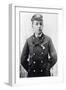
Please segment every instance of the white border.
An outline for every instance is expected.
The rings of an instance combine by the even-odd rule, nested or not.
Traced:
[[[11,3],[12,13],[12,68],[11,73],[12,71],[12,76],[10,76],[11,82],[10,81],[8,82],[12,85],[17,85],[15,84],[20,85],[29,85],[34,84],[35,86],[35,84],[50,83],[57,82],[55,83],[59,82],[62,82],[63,80],[63,66],[62,68],[63,64],[63,60],[62,62],[63,57],[62,52],[61,39],[60,41],[61,36],[63,33],[63,9],[61,8],[52,8],[38,7],[28,7],[20,6],[12,4]],[[58,14],[58,22],[59,20],[58,25],[59,34],[58,37],[58,48],[59,46],[58,51],[58,72],[59,70],[57,78],[56,76],[54,77],[48,77],[34,78],[19,78],[19,18],[20,12],[25,12],[23,11],[30,12],[39,12],[43,13],[41,12],[48,13]]]

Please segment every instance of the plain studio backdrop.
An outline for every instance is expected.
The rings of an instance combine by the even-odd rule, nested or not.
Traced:
[[[58,47],[57,49],[58,45],[58,14],[54,13],[56,14],[50,13],[41,13],[39,14],[43,15],[43,23],[44,25],[43,30],[44,34],[45,34],[51,38],[53,43],[57,53],[58,51]],[[25,12],[21,12],[20,15],[20,57],[22,52],[22,51],[27,38],[28,38],[35,32],[33,32],[31,19],[34,14],[35,14],[37,13]],[[53,75],[57,75],[57,65],[55,65],[51,71],[52,71]]]

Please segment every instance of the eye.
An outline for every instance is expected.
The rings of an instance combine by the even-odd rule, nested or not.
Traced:
[[[35,24],[38,25],[38,23]]]
[[[42,25],[42,23],[39,24]]]

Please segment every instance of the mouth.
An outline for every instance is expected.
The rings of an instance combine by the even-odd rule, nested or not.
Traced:
[[[42,29],[38,29],[38,31],[42,31]]]
[[[41,29],[38,29],[38,34],[39,34],[43,31]]]

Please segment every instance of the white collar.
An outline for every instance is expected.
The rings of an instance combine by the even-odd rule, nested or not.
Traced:
[[[41,37],[42,36],[42,32],[40,35],[35,34],[35,37]]]

